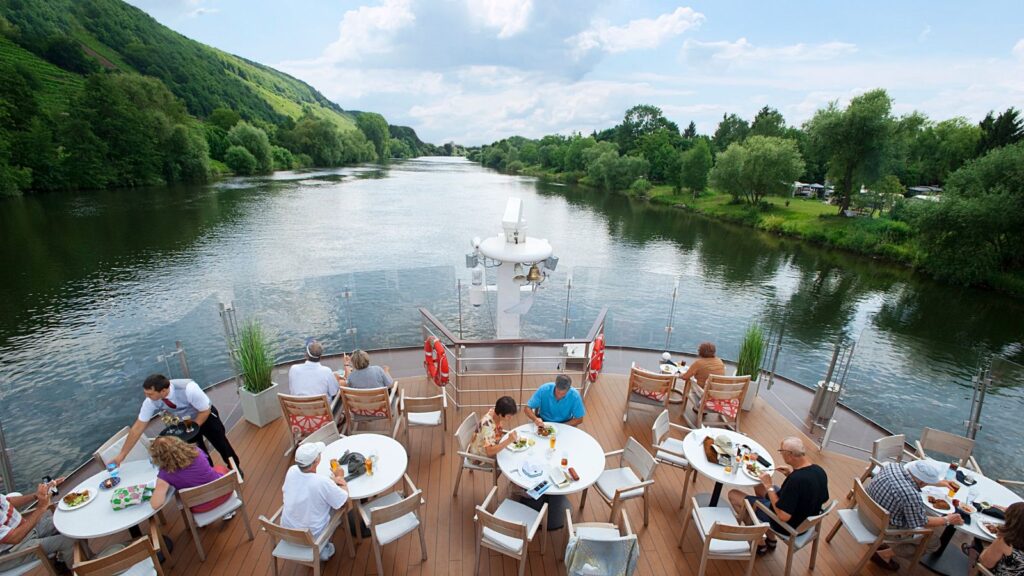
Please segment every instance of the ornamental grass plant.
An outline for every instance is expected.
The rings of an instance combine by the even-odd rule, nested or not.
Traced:
[[[250,320],[241,329],[239,333],[237,353],[240,371],[242,378],[242,388],[253,394],[257,394],[270,388],[272,384],[271,378],[273,366],[273,358],[270,352],[270,342],[261,324],[256,320]]]
[[[765,335],[762,327],[758,323],[753,323],[747,328],[741,345],[737,362],[737,375],[750,375],[753,381],[757,379],[757,374],[760,368],[764,353]]]

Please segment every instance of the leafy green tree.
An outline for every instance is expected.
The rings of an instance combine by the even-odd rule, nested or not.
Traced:
[[[786,127],[783,115],[777,110],[768,106],[764,106],[756,115],[750,127],[749,136],[757,135],[761,136],[784,137],[786,134]]]
[[[616,139],[623,154],[627,154],[637,147],[642,137],[662,129],[679,138],[679,130],[677,125],[665,118],[660,108],[652,105],[637,105],[626,111],[623,121],[616,129],[617,135]]]
[[[695,197],[706,189],[709,175],[713,162],[709,143],[706,137],[696,139],[694,147],[682,154],[680,181],[682,187],[689,188]]]
[[[751,206],[757,206],[768,195],[778,195],[788,191],[793,180],[803,172],[804,164],[795,142],[783,138],[759,136],[751,136],[742,143],[734,143],[718,156],[718,160],[710,175],[712,183],[718,188],[731,194],[736,198],[744,198]]]
[[[218,127],[226,132],[230,130],[242,119],[239,113],[228,108],[218,107],[211,112],[207,119],[208,123]]]
[[[892,152],[895,123],[890,113],[892,101],[884,90],[877,89],[853,98],[845,110],[840,109],[834,101],[828,107],[817,112],[805,126],[806,131],[828,158],[828,173],[835,183],[839,199],[839,213],[849,209],[853,190],[865,182],[873,182],[878,179],[882,170],[887,166]]]
[[[679,152],[673,145],[673,134],[668,130],[662,128],[641,136],[638,147],[642,155],[650,164],[649,176],[651,181],[659,183],[673,182],[677,180],[681,160]]]
[[[376,153],[377,159],[382,162],[386,161],[390,156],[389,146],[390,140],[390,135],[387,122],[380,114],[363,112],[359,114],[357,118],[357,125],[368,141],[372,143]]]
[[[396,138],[391,138],[389,146],[392,158],[410,158],[414,156],[414,153],[411,147],[403,140]]]
[[[227,135],[227,131],[220,126],[209,123],[203,123],[203,129],[209,152],[211,158],[221,161],[223,161],[227,149],[230,145]]]
[[[228,149],[225,155],[225,164],[234,172],[239,175],[251,175],[257,173],[259,166],[257,158],[246,148],[240,145],[232,145]]]
[[[50,62],[63,69],[81,74],[88,74],[99,70],[98,64],[86,55],[78,42],[69,36],[63,34],[52,37],[47,43],[43,56]]]
[[[240,121],[228,133],[228,140],[231,145],[244,147],[256,159],[256,173],[269,173],[273,171],[273,157],[270,142],[266,133],[261,129],[251,125],[244,121]],[[225,156],[225,162],[230,165]]]
[[[538,145],[533,142],[525,142],[519,149],[519,160],[525,164],[523,165],[535,165],[540,163],[540,154]]]
[[[275,170],[290,170],[295,168],[295,159],[292,153],[288,149],[274,145],[272,148],[272,155]]]
[[[173,128],[165,146],[166,153],[165,178],[168,182],[185,182],[198,183],[206,181],[210,170],[208,148],[203,129],[199,127],[192,129],[179,123]]]
[[[641,157],[633,156],[620,156],[614,150],[605,148],[603,152],[591,155],[592,159],[588,165],[588,178],[608,192],[625,190],[636,180],[648,172],[649,164],[647,160]]]
[[[1016,143],[1024,139],[1024,122],[1015,108],[1011,107],[997,117],[993,117],[993,112],[989,112],[979,125],[982,131],[982,136],[978,144],[978,154],[981,155],[993,149]]]
[[[741,142],[746,138],[750,130],[749,125],[746,121],[735,114],[724,114],[722,120],[719,124],[713,136],[713,140],[714,146],[717,151],[722,151],[728,148],[732,143]]]
[[[564,171],[571,172],[585,171],[586,167],[584,160],[584,152],[591,147],[598,143],[593,137],[583,137],[576,135],[570,141],[565,153],[564,159]]]
[[[691,121],[683,132],[681,136],[685,139],[693,139],[697,137],[697,130],[695,122]]]

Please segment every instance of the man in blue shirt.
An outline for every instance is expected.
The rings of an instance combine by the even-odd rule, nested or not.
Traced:
[[[539,426],[545,421],[550,422],[563,423],[574,426],[581,424],[585,415],[585,410],[582,398],[578,391],[572,388],[571,378],[563,374],[558,376],[555,381],[544,384],[533,394],[524,410],[525,415]]]

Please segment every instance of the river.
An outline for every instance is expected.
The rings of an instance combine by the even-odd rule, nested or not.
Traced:
[[[18,486],[24,489],[44,474],[68,472],[138,412],[142,377],[174,365],[163,359],[179,339],[186,348],[194,377],[206,386],[229,372],[216,303],[234,301],[241,316],[259,316],[274,332],[278,360],[299,357],[303,336],[316,335],[332,350],[415,345],[419,336],[415,306],[427,305],[454,328],[459,324],[455,279],[469,279],[463,262],[471,237],[496,235],[508,196],[523,198],[530,235],[548,238],[561,261],[524,320],[524,333],[535,336],[583,335],[601,305],[609,306],[609,343],[665,348],[666,324],[674,325],[667,348],[690,351],[702,340],[717,341],[722,357],[735,358],[744,328],[752,321],[784,326],[780,372],[809,384],[822,379],[834,342],[843,334],[856,344],[844,401],[887,427],[915,436],[926,424],[962,434],[971,399],[970,380],[982,358],[995,354],[999,384],[985,402],[979,459],[1001,477],[1024,477],[1019,415],[1024,407],[1024,355],[1024,303],[990,292],[948,287],[893,265],[822,249],[623,197],[498,174],[457,158],[426,158],[391,164],[221,181],[205,186],[55,194],[0,200],[0,262],[7,278],[0,284],[0,414]],[[464,307],[463,330],[467,336],[489,334],[493,309]]]

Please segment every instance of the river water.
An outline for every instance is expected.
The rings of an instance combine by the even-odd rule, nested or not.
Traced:
[[[834,344],[841,335],[856,343],[843,401],[889,428],[916,436],[924,425],[962,433],[971,398],[970,380],[980,360],[994,354],[998,384],[985,401],[979,458],[993,476],[1024,478],[1020,417],[1024,403],[1024,306],[1021,302],[985,291],[951,288],[891,265],[821,249],[634,200],[492,172],[461,159],[426,158],[393,164],[222,181],[208,186],[57,194],[0,201],[0,261],[6,276],[0,284],[0,416],[19,488],[77,466],[117,428],[131,423],[139,408],[142,377],[157,370],[175,373],[174,361],[164,359],[178,340],[186,347],[193,376],[206,386],[230,374],[217,303],[233,301],[241,317],[258,316],[274,333],[278,360],[298,358],[303,336],[317,335],[330,351],[415,345],[419,338],[417,306],[427,306],[454,329],[459,327],[457,279],[468,280],[464,259],[471,237],[496,235],[508,196],[523,198],[530,235],[548,238],[561,260],[523,321],[526,336],[584,336],[602,304],[609,307],[609,343],[692,351],[701,340],[715,340],[723,357],[735,358],[743,331],[750,322],[785,327],[778,371],[809,385],[822,379]],[[461,329],[466,336],[491,336],[493,301],[484,307],[463,309]]]

